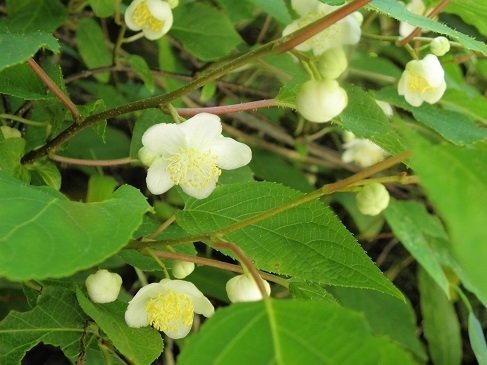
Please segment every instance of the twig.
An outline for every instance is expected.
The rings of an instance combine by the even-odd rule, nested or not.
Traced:
[[[96,166],[94,167],[114,166],[127,164],[138,161],[129,157],[125,158],[109,160],[89,160],[72,158],[56,155],[49,155],[48,157],[52,160],[63,163],[84,166]]]

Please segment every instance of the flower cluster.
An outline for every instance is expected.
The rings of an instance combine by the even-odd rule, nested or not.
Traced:
[[[145,37],[150,40],[155,40],[160,38],[169,31],[173,23],[172,9],[178,5],[178,1],[150,0],[134,0],[127,9],[125,15],[125,22],[128,28],[134,31],[142,31]]]

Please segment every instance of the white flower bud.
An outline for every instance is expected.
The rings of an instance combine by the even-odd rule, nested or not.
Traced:
[[[150,166],[159,156],[146,147],[142,147],[138,152],[138,157],[141,162],[146,166]]]
[[[6,126],[0,126],[0,129],[5,139],[12,138],[21,138],[21,134],[19,130]]]
[[[184,261],[175,260],[172,265],[172,272],[174,277],[178,279],[182,279],[186,277],[191,274],[194,270],[195,268],[195,264],[190,262]]]
[[[179,4],[179,0],[165,0],[169,5],[171,9],[172,9],[176,8]]]
[[[321,80],[323,81],[310,80],[303,84],[296,98],[296,106],[299,113],[305,118],[310,121],[320,123],[327,122],[341,113],[347,105],[348,101],[348,97],[344,89],[340,87],[337,81],[333,80]]]
[[[319,57],[317,65],[318,70],[323,77],[329,79],[336,79],[347,69],[348,63],[345,52],[344,52],[343,48],[340,47],[336,48],[332,48],[328,50]]]
[[[86,280],[85,284],[87,288],[88,294],[92,302],[97,303],[107,303],[112,302],[116,300],[120,291],[122,283],[122,278],[118,274],[109,272],[109,271],[103,269],[98,271],[94,274],[89,275]]]
[[[248,302],[257,301],[262,299],[262,294],[253,278],[249,275],[242,274],[234,277],[227,282],[226,287],[227,294],[230,301],[234,303],[241,302]],[[262,279],[265,289],[268,295],[270,295],[271,290],[268,282]]]
[[[433,54],[437,56],[442,56],[446,54],[450,49],[450,43],[447,38],[441,36],[433,39],[430,44],[430,49]]]
[[[357,206],[359,210],[362,214],[373,216],[377,215],[387,208],[390,199],[390,195],[385,186],[379,183],[373,183],[363,187],[360,191],[356,196],[356,200]]]

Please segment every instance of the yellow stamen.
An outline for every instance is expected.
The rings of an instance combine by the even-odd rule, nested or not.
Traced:
[[[146,1],[143,1],[137,6],[134,12],[133,17],[134,21],[136,25],[142,28],[149,28],[154,31],[160,31],[164,25],[165,21],[156,19],[157,18],[153,17],[147,6]]]
[[[186,327],[191,326],[193,321],[194,311],[191,300],[185,294],[178,294],[171,290],[169,290],[163,293],[160,293],[157,297],[152,299],[146,304],[145,309],[147,313],[147,322],[156,329],[160,331],[168,332],[173,331],[179,331],[181,324]]]
[[[408,89],[412,91],[413,92],[418,92],[422,94],[426,92],[431,92],[435,90],[434,88],[429,85],[429,84],[423,77],[413,73],[411,73],[408,82]]]
[[[201,152],[194,149],[184,149],[180,148],[179,153],[167,159],[169,163],[166,169],[170,174],[171,179],[175,185],[183,185],[190,186],[199,190],[206,188],[208,184],[217,182],[218,178],[221,174],[221,170],[216,165],[217,157],[212,155],[210,151],[206,152]]]

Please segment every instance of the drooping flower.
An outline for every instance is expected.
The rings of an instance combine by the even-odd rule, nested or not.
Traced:
[[[193,272],[195,268],[195,264],[191,262],[175,260],[172,264],[172,273],[175,278],[179,279],[183,279],[188,276]]]
[[[299,113],[305,118],[310,121],[320,123],[327,122],[341,113],[348,103],[348,97],[344,89],[340,87],[336,80],[325,80],[320,81],[314,80],[309,80],[303,84],[296,98],[296,107]]]
[[[128,28],[134,31],[142,31],[145,37],[150,40],[155,40],[160,38],[168,32],[173,24],[173,17],[171,7],[168,2],[161,0],[135,0],[127,7],[125,15],[125,22]]]
[[[146,182],[150,192],[154,194],[162,194],[175,185],[180,185],[184,192],[193,197],[200,199],[208,197],[215,188],[222,169],[231,170],[247,165],[251,161],[252,153],[248,146],[233,139],[222,136],[222,125],[219,117],[213,114],[201,113],[180,124],[158,124],[151,127],[142,135],[143,150],[139,152],[139,156],[143,156],[142,162],[149,166]]]
[[[108,272],[110,271],[104,270],[99,270],[94,274],[89,275],[86,280],[85,284],[87,288],[88,295],[92,302],[97,303],[107,303],[112,302],[116,300],[119,294],[121,287],[122,283],[122,279],[119,274]]]
[[[297,46],[296,49],[304,52],[312,50],[315,56],[319,56],[329,49],[343,46],[357,44],[361,36],[361,30],[360,26],[362,17],[360,13],[356,12],[340,20],[326,29]],[[339,9],[341,7],[326,5],[317,0],[312,1],[307,0],[305,1],[292,1],[292,5],[301,17],[284,28],[283,33],[283,37]]]
[[[398,83],[398,91],[399,95],[403,95],[408,103],[416,107],[420,106],[425,101],[431,104],[435,103],[442,97],[446,87],[444,76],[444,71],[438,59],[435,55],[429,54],[422,60],[413,60],[408,63]]]
[[[430,49],[433,54],[439,57],[445,55],[450,49],[450,43],[446,37],[440,36],[433,39],[430,44]]]
[[[331,79],[336,79],[347,69],[348,63],[345,53],[342,47],[336,48],[331,48],[322,54],[318,59],[317,68],[319,72],[324,78]]]
[[[238,275],[230,279],[226,284],[226,290],[229,300],[234,303],[241,302],[248,302],[257,301],[262,299],[262,294],[259,289],[257,284],[253,278],[253,277],[247,274],[241,274],[243,275]],[[267,295],[270,295],[271,290],[269,283],[265,280],[261,279],[264,285]]]
[[[366,139],[356,138],[354,134],[350,132],[346,132],[344,139],[346,143],[343,146],[345,150],[341,158],[343,162],[348,163],[352,162],[361,167],[366,168],[384,160],[389,154],[376,144]]]
[[[185,337],[190,331],[193,323],[194,313],[201,314],[207,317],[211,317],[214,312],[214,307],[206,297],[197,289],[195,285],[187,281],[164,279],[157,283],[152,283],[141,288],[129,303],[125,315],[125,321],[129,327],[139,328],[150,325],[159,331],[163,331],[170,338],[177,339]]]
[[[426,7],[422,0],[412,0],[407,4],[406,9],[412,13],[419,15],[424,15],[426,10]],[[416,26],[411,25],[406,22],[400,22],[399,29],[399,33],[402,38],[406,37],[412,32],[415,30]]]
[[[373,183],[366,185],[357,193],[356,198],[357,207],[362,214],[373,216],[377,215],[385,209],[386,209],[389,203],[390,197],[389,193],[385,187],[385,186],[379,183]]]

